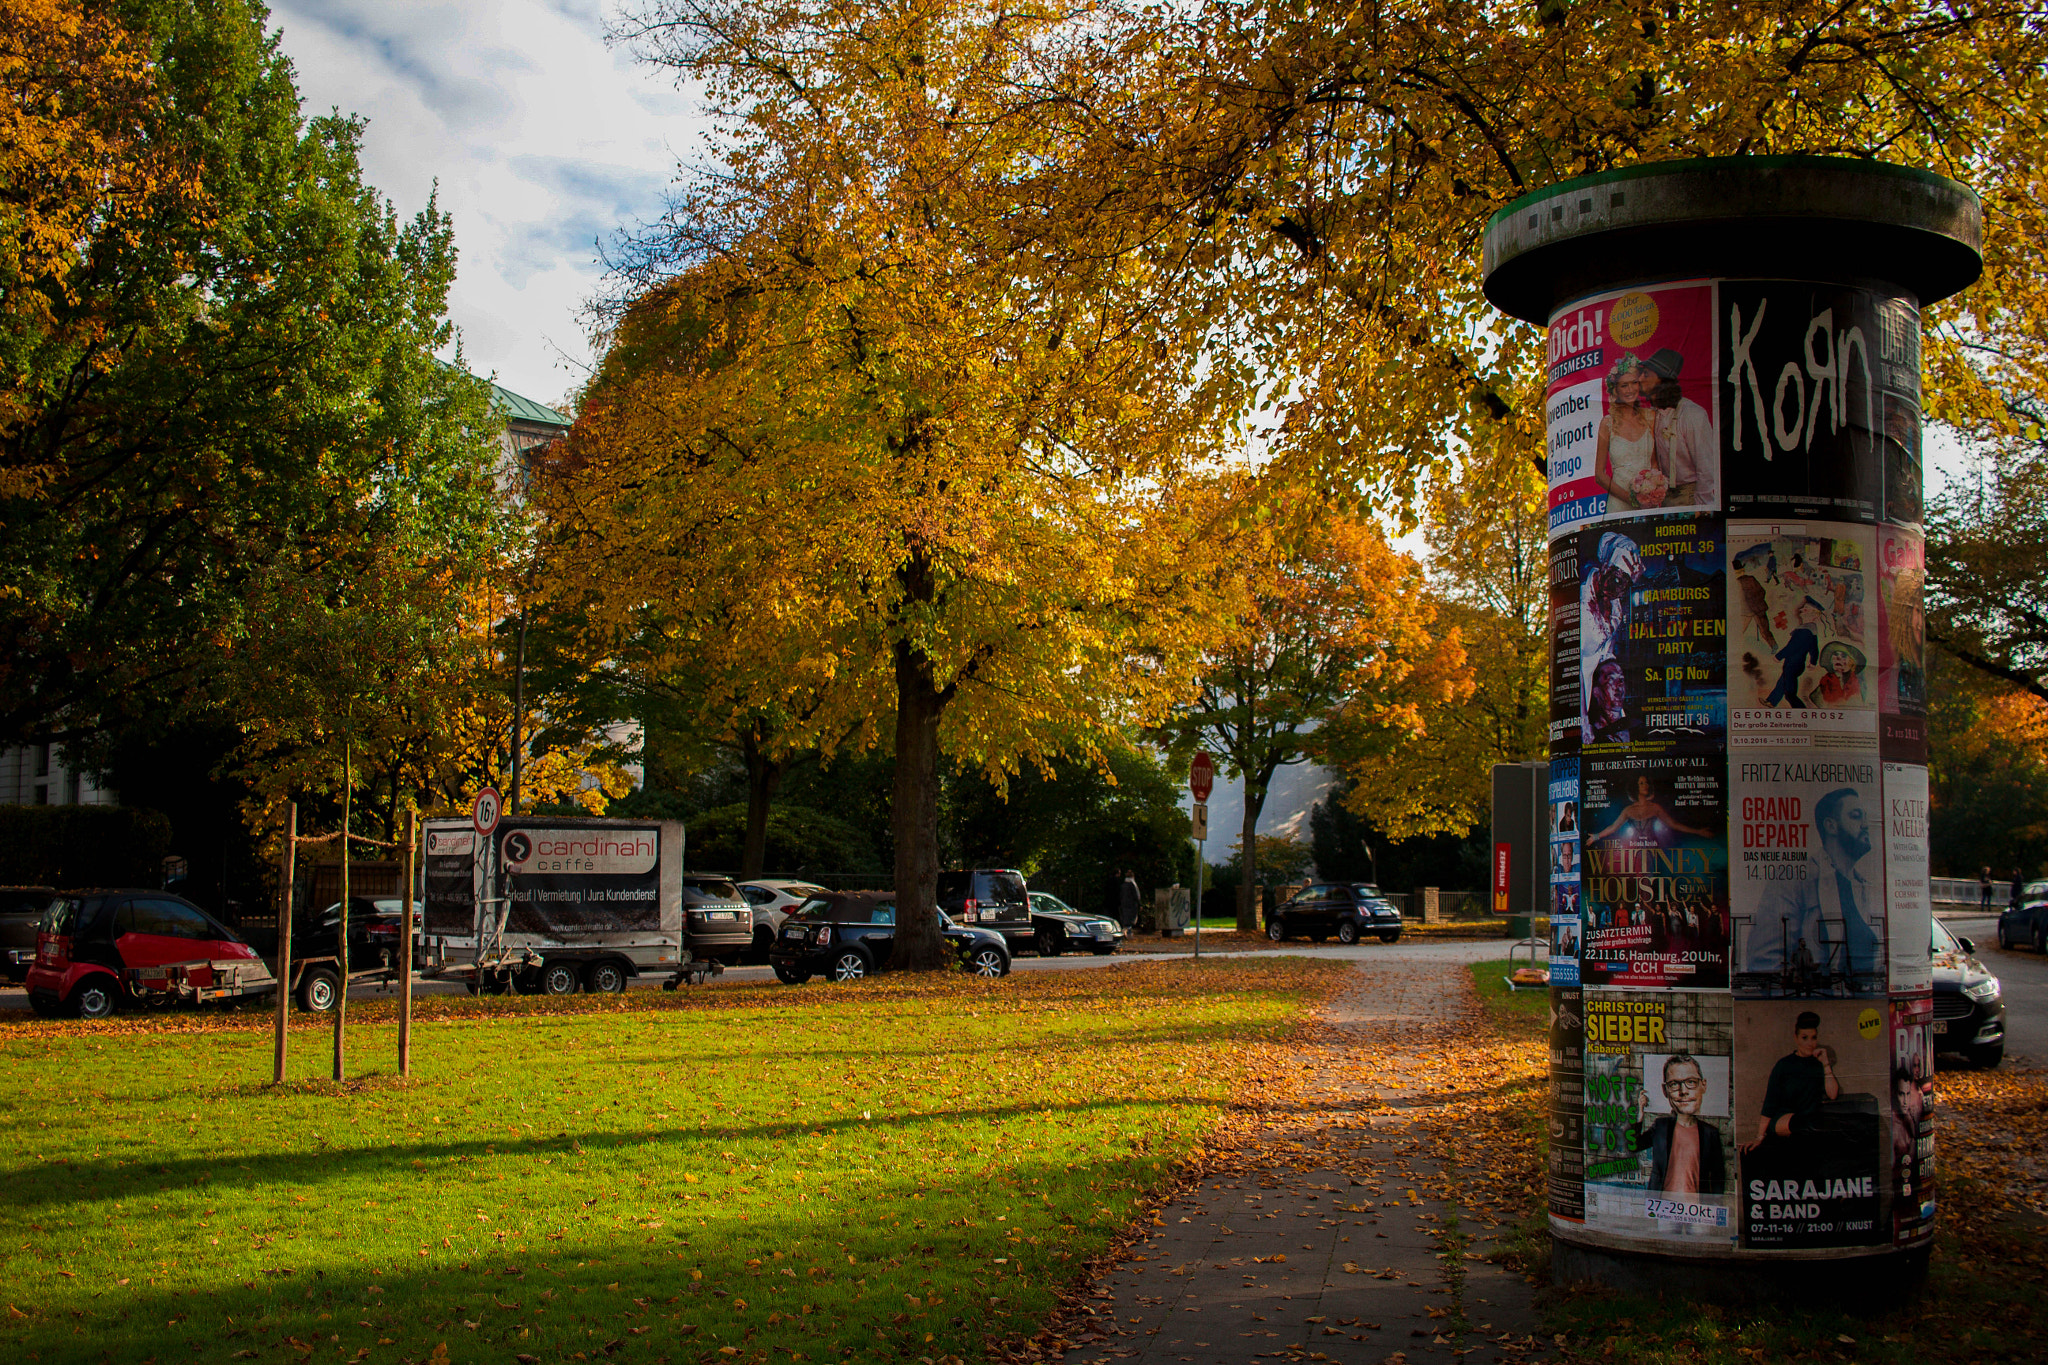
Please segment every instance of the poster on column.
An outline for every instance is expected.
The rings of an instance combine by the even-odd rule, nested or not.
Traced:
[[[1550,942],[1548,971],[1551,985],[1578,986],[1578,954],[1580,938],[1579,797],[1578,760],[1560,757],[1549,764],[1547,817],[1549,841],[1548,864]]]
[[[1780,751],[1737,750],[1730,755],[1735,820],[1730,841],[1735,967],[1732,985],[1738,996],[1883,996],[1887,987],[1885,870],[1877,846],[1883,814],[1876,757],[1817,750],[1788,749]]]
[[[1890,1230],[1882,1221],[1884,1191],[1880,1176],[1892,1139],[1887,1001],[1795,1000],[1747,1001],[1734,1001],[1736,1047],[1734,1097],[1742,1240],[1744,1247],[1848,1247],[1890,1241]]]
[[[1551,652],[1549,684],[1550,714],[1548,734],[1549,751],[1553,756],[1578,750],[1581,728],[1580,646],[1581,636],[1580,608],[1582,583],[1578,563],[1579,536],[1569,535],[1552,540],[1549,547],[1550,590],[1549,637]]]
[[[1718,286],[1721,453],[1729,516],[1778,520],[1820,519],[1867,524],[1876,521],[1886,500],[1886,458],[1894,460],[1902,501],[1908,476],[1905,446],[1894,455],[1887,448],[1887,432],[1896,427],[1905,436],[1904,414],[1913,414],[1911,481],[1917,494],[1918,309],[1910,299],[1863,289],[1806,282],[1723,280]]]
[[[1718,746],[1727,728],[1725,564],[1718,519],[1704,517],[1637,522],[1584,532],[1580,538],[1579,678],[1582,752],[1645,754]]]
[[[1713,286],[1704,280],[1616,290],[1576,301],[1553,314],[1548,335],[1546,430],[1551,536],[1586,525],[1663,511],[1716,510],[1721,506],[1714,378],[1716,312]]]
[[[1878,591],[1878,618],[1876,635],[1879,748],[1884,758],[1926,762],[1925,579],[1925,553],[1922,535],[1913,528],[1882,524],[1876,528]]]
[[[1929,876],[1929,778],[1926,766],[1887,762],[1882,765],[1884,871],[1889,988],[1894,995],[1932,992],[1931,956],[1932,916]]]
[[[1547,1163],[1548,1209],[1553,1218],[1576,1223],[1584,1219],[1583,1160],[1583,993],[1579,988],[1558,986],[1553,978],[1550,994],[1549,1051],[1550,1102]]]
[[[1618,1235],[1672,1242],[1735,1244],[1738,1232],[1730,1195],[1735,1144],[1731,1106],[1732,1002],[1720,991],[1610,992],[1587,990],[1584,1002],[1584,1171],[1585,1225]]]
[[[1891,1155],[1889,1200],[1892,1213],[1893,1240],[1902,1245],[1926,1240],[1932,1236],[1936,1208],[1933,1118],[1934,1096],[1934,1025],[1932,996],[1891,1001]]]
[[[1812,746],[1875,751],[1877,744],[1877,680],[1871,665],[1873,604],[1866,600],[1873,546],[1871,528],[1837,523],[1729,524],[1727,536],[1730,612],[1727,646],[1729,747],[1796,742]]]
[[[1582,850],[1580,979],[1586,986],[1723,988],[1728,982],[1728,915],[1726,767],[1721,754],[1588,757],[1581,759],[1581,820],[1585,833]]]

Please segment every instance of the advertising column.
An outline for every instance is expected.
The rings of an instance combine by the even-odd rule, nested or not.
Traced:
[[[1919,304],[1967,285],[1977,271],[1975,200],[1963,186],[1903,168],[1799,159],[1678,163],[1574,181],[1510,205],[1488,227],[1488,296],[1516,316],[1547,323],[1546,456],[1549,483],[1551,1058],[1549,1212],[1557,1240],[1593,1252],[1742,1261],[1888,1254],[1932,1237],[1935,1202],[1919,353]],[[1745,202],[1773,227],[1740,232]],[[1787,203],[1825,208],[1786,220]]]

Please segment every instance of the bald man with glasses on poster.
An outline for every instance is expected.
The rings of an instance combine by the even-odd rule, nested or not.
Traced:
[[[1649,1192],[1670,1195],[1720,1195],[1726,1192],[1724,1147],[1718,1128],[1700,1119],[1708,1084],[1698,1061],[1687,1053],[1668,1055],[1662,1067],[1661,1088],[1671,1112],[1650,1119],[1648,1089],[1638,1090],[1638,1129],[1636,1151],[1652,1151]]]

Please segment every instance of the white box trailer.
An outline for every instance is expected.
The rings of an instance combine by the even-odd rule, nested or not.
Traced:
[[[653,971],[696,980],[721,968],[690,949],[683,880],[684,831],[677,821],[554,817],[506,816],[489,836],[480,836],[467,819],[428,819],[422,829],[421,872],[423,909],[418,956],[423,976],[462,979],[473,992],[562,994],[623,991],[629,978]]]

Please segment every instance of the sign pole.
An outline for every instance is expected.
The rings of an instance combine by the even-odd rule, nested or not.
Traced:
[[[418,842],[417,811],[407,811],[405,826],[406,848],[402,861],[403,889],[401,899],[403,911],[399,966],[401,991],[398,1036],[398,1067],[401,1078],[409,1078],[413,990],[412,975],[413,961],[415,858]]]
[[[1205,867],[1205,839],[1197,839],[1197,878],[1195,892],[1195,934],[1194,959],[1199,961],[1201,954],[1201,916]]]
[[[1189,780],[1193,800],[1192,825],[1198,848],[1197,884],[1194,909],[1195,935],[1194,958],[1199,961],[1201,953],[1201,917],[1205,864],[1205,849],[1207,829],[1207,802],[1213,789],[1214,763],[1206,753],[1198,751],[1191,761]]]
[[[296,802],[288,803],[287,823],[281,856],[280,879],[280,903],[277,940],[277,991],[274,1045],[274,1085],[281,1085],[285,1079],[287,1056],[287,1026],[289,1006],[296,835]]]

